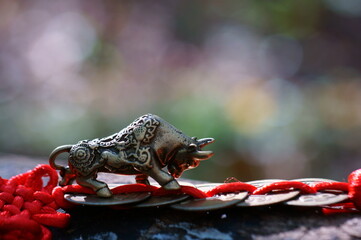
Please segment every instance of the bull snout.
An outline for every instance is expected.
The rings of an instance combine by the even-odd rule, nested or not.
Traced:
[[[200,162],[201,161],[194,161],[191,165],[190,167],[193,168],[195,168],[199,166]]]

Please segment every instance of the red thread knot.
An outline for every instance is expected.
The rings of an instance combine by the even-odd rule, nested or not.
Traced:
[[[262,195],[268,193],[272,191],[279,190],[286,190],[284,191],[290,190],[297,189],[301,191],[302,193],[307,194],[316,193],[316,192],[313,188],[306,184],[301,182],[293,181],[280,181],[282,182],[277,182],[269,184],[266,185],[259,188],[253,192],[253,194],[258,195]]]
[[[23,197],[25,201],[31,201],[35,198],[33,198],[34,191],[30,188],[28,188],[24,186],[20,185],[21,186],[18,186],[15,192],[15,194]]]
[[[256,190],[256,187],[252,185],[246,183],[240,182],[233,182],[229,183],[226,183],[218,186],[212,189],[206,193],[208,197],[211,197],[217,194],[227,193],[238,192],[246,191],[250,193],[254,193],[252,192]]]
[[[360,210],[361,210],[361,169],[358,169],[350,174],[348,178],[349,186],[349,197],[352,201],[357,209]]]
[[[7,192],[4,192],[0,193],[0,199],[7,203],[12,203],[13,199],[14,201],[14,196],[11,194]]]

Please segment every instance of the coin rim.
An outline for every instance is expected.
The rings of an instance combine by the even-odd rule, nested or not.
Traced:
[[[186,194],[181,194],[183,195],[173,195],[178,197],[173,199],[174,200],[163,201],[159,201],[158,204],[154,203],[149,203],[149,201],[156,199],[161,199],[162,196],[152,196],[144,201],[139,203],[133,207],[136,208],[141,208],[156,207],[165,206],[181,202],[186,200],[191,197],[190,196]]]
[[[187,211],[209,211],[214,210],[221,209],[233,206],[242,201],[248,196],[248,194],[245,190],[244,192],[234,193],[231,194],[244,194],[244,197],[240,199],[235,199],[227,201],[222,201],[223,204],[215,204],[212,206],[216,206],[218,205],[222,207],[213,207],[209,208],[201,207],[189,207],[191,206],[184,207],[185,204],[195,202],[199,202],[203,201],[208,202],[215,200],[216,201],[221,201],[218,199],[208,199],[212,197],[201,199],[192,199],[175,204],[169,206],[173,209]],[[207,184],[202,184],[196,185],[196,188],[208,187],[214,187],[224,184],[222,183],[205,183]]]
[[[256,195],[249,195],[248,198],[243,201],[243,202],[236,204],[237,207],[253,207],[268,206],[277,204],[282,203],[286,201],[288,201],[296,197],[300,194],[300,191],[296,190],[295,191],[291,191],[286,193],[274,193],[270,194]],[[247,199],[252,197],[253,196],[266,196],[281,195],[281,194],[291,194],[291,195],[291,197],[287,198],[286,199],[273,202],[270,203],[254,204],[251,203],[247,205],[242,205],[245,204],[246,204]],[[295,193],[293,194],[290,193]]]
[[[109,198],[105,198],[97,197],[97,195],[93,194],[86,194],[72,193],[68,193],[64,194],[64,199],[68,201],[69,202],[79,205],[96,206],[106,206],[123,205],[127,205],[136,203],[147,200],[151,195],[152,194],[149,192],[136,192],[134,193],[127,193],[115,194]],[[130,194],[138,194],[137,198],[130,198],[125,202],[118,201],[114,201],[113,203],[109,202],[107,203],[105,199],[109,199],[113,198],[113,196],[123,195],[128,195]],[[87,196],[94,197],[94,199],[99,199],[99,202],[97,202],[77,201],[70,198],[74,196],[75,197],[85,196],[86,198]],[[140,196],[144,195],[143,197],[139,197],[140,194]]]

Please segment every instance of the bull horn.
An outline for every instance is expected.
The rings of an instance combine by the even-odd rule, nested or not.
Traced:
[[[197,151],[193,153],[193,157],[199,160],[206,160],[213,156],[215,154],[211,151]]]
[[[197,144],[200,148],[204,148],[203,147],[212,143],[215,141],[213,138],[205,138],[197,140]]]

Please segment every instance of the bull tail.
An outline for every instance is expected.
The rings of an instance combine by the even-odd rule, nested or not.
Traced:
[[[65,170],[66,167],[65,167],[61,165],[56,164],[55,161],[58,155],[65,152],[70,152],[72,145],[65,145],[58,147],[52,151],[52,152],[49,157],[49,163],[52,168],[58,170]]]
[[[72,173],[68,166],[64,167],[66,166],[59,165],[55,163],[56,158],[62,153],[66,152],[70,152],[72,145],[65,145],[58,147],[52,151],[52,152],[49,157],[49,163],[50,165],[53,169],[60,170],[60,175],[62,178],[62,179],[59,184],[62,186],[69,184],[75,178],[75,174]]]

